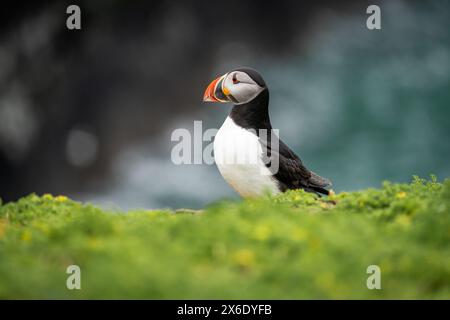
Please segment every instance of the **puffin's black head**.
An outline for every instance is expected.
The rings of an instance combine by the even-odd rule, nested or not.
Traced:
[[[242,67],[229,72],[226,74],[216,79],[210,83],[205,92],[203,100],[207,102],[231,102],[237,105],[247,103],[254,99],[263,91],[267,88],[265,82],[259,73],[255,70],[250,68]]]

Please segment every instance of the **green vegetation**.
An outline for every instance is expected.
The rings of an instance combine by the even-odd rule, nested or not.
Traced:
[[[330,198],[320,198],[300,191],[290,192],[274,197],[236,202],[225,201],[213,205],[199,213],[142,210],[129,212],[106,212],[99,208],[75,202],[63,197],[29,195],[17,202],[0,205],[0,298],[276,298],[300,299],[331,298],[411,298],[450,299],[450,179],[439,184],[434,177],[430,182],[415,178],[411,184],[397,184],[385,183],[382,188],[334,195]],[[73,263],[81,267],[81,290],[67,290],[66,285],[66,268]],[[378,265],[381,269],[381,290],[368,290],[366,286],[367,275],[366,270],[369,265]]]

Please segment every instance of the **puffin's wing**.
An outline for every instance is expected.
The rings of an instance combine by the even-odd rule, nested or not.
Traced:
[[[279,143],[278,152],[272,149],[270,143],[266,144],[272,156],[278,156],[279,162],[278,171],[274,172],[274,175],[283,190],[292,189],[297,189],[301,188],[307,191],[325,194],[328,195],[329,191],[325,189],[331,186],[331,182],[327,179],[323,178],[307,169],[303,164],[300,158],[284,143],[278,139]]]

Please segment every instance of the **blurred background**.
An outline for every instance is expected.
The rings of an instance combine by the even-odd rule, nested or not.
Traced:
[[[427,177],[433,172],[440,179],[450,176],[450,3],[446,1],[283,1],[225,1],[87,1],[19,1],[2,4],[0,15],[0,197],[6,203],[33,192],[60,194],[110,207],[129,208],[185,207],[198,208],[222,198],[238,198],[223,180],[214,165],[174,165],[169,156],[175,143],[170,140],[172,131],[177,128],[193,129],[193,120],[203,120],[203,129],[220,128],[231,106],[202,103],[203,91],[212,79],[238,66],[251,66],[262,73],[270,89],[272,125],[280,130],[280,137],[299,154],[309,168],[332,180],[336,192],[379,186],[383,180],[406,182],[415,174]],[[69,31],[66,27],[66,8],[71,4],[80,5],[82,30]],[[366,9],[371,3],[381,6],[381,30],[368,31]]]

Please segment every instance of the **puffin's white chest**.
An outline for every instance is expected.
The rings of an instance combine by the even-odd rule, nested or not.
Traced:
[[[216,135],[214,142],[214,155],[216,164],[222,176],[241,196],[246,197],[259,196],[265,192],[276,193],[280,192],[277,183],[261,159],[263,152],[261,145],[257,136],[251,132],[236,125],[232,119],[228,117]]]

